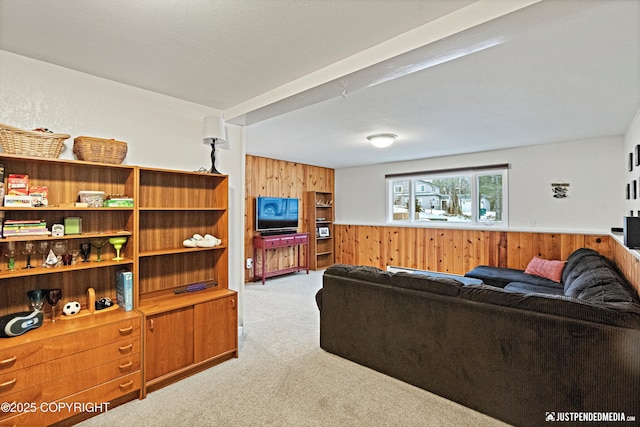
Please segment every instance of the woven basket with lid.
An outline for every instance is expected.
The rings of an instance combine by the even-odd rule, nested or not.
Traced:
[[[70,135],[20,129],[9,125],[0,124],[0,144],[5,153],[10,154],[51,158],[58,158],[63,150],[65,140],[69,138]]]

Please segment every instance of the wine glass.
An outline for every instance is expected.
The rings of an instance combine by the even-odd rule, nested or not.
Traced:
[[[12,271],[15,270],[15,257],[16,253],[15,242],[11,241],[9,241],[6,246],[5,255],[8,259],[8,269]]]
[[[48,303],[51,305],[52,309],[52,323],[55,322],[55,308],[56,304],[61,300],[62,294],[61,289],[57,288],[56,289],[52,289],[48,290],[46,298]]]
[[[116,250],[116,257],[112,260],[117,261],[124,260],[124,258],[120,256],[120,251],[122,247],[127,241],[127,237],[125,236],[122,236],[118,237],[113,237],[109,238],[109,243],[113,245],[115,250]]]
[[[86,242],[80,244],[80,254],[83,260],[83,262],[89,262],[89,258],[91,251],[91,244]]]
[[[30,303],[34,311],[41,311],[45,301],[46,293],[47,295],[47,290],[43,289],[32,290],[27,292],[28,298],[29,296]]]
[[[104,260],[101,259],[101,253],[102,249],[108,242],[108,238],[104,237],[99,237],[101,238],[92,238],[91,241],[92,246],[96,247],[97,253],[97,257],[96,262],[100,262]]]
[[[54,241],[52,245],[52,250],[58,259],[58,263],[57,266],[61,265],[62,261],[62,255],[66,253],[67,251],[67,245],[65,241]]]
[[[42,266],[45,266],[46,262],[46,257],[49,252],[50,245],[49,241],[39,241],[37,245],[37,251],[41,256],[42,254]]]
[[[25,269],[29,269],[34,267],[31,264],[31,256],[35,254],[36,252],[36,246],[34,242],[32,241],[25,241],[22,250],[22,254],[27,256]]]

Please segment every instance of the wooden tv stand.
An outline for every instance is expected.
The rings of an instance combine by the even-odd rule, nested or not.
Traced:
[[[261,236],[255,236],[253,240],[254,272],[254,278],[260,277],[263,285],[266,278],[305,270],[309,274],[309,252],[308,248],[309,242],[309,233],[297,233],[293,234],[285,234]],[[297,265],[276,270],[270,271],[266,271],[266,250],[280,248],[282,247],[297,247]],[[261,251],[261,270],[259,275],[258,272],[256,257],[259,248]],[[304,265],[301,264],[301,246],[305,246],[305,261]]]

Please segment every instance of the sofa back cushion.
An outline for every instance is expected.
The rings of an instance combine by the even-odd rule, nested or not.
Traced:
[[[564,290],[565,296],[576,298],[593,303],[614,302],[627,302],[638,303],[638,296],[623,276],[609,260],[593,250],[582,247],[570,255],[567,261],[563,275]]]
[[[464,286],[463,283],[452,278],[431,276],[417,273],[403,272],[395,272],[391,279],[391,284],[397,287],[443,295],[456,296],[460,293],[460,288]]]
[[[532,293],[526,294],[509,292],[499,288],[485,285],[467,285],[460,290],[460,298],[481,303],[493,304],[497,306],[509,307],[538,313],[582,320],[636,329],[640,328],[640,306],[633,303],[600,303],[596,304],[560,295],[540,294]]]

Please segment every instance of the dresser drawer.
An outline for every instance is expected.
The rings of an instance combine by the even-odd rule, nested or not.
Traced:
[[[264,243],[264,247],[267,248],[272,248],[281,246],[281,243],[279,239],[273,239],[271,240],[265,240]]]
[[[64,397],[95,386],[118,378],[124,376],[136,373],[141,376],[140,369],[141,355],[138,353],[126,357],[70,375],[62,377],[45,377],[42,384],[4,395],[0,397],[0,402],[19,403],[34,402],[37,406],[44,402],[53,402]],[[0,420],[17,414],[9,412],[0,412]]]
[[[118,360],[124,357],[137,360],[139,366],[141,341],[139,337],[134,337],[89,350],[21,369],[0,373],[0,398],[4,399],[6,395],[12,394],[28,388],[41,385],[55,377],[66,377],[72,375],[81,375],[84,370]],[[84,389],[76,388],[74,392]]]
[[[300,235],[295,237],[295,244],[300,244],[307,243],[309,240],[309,236],[307,235]]]
[[[140,373],[136,372],[75,394],[54,402],[36,403],[34,412],[26,412],[0,421],[0,426],[24,426],[49,425],[83,412],[90,412],[96,415],[109,409],[108,402],[131,393],[139,391],[141,386],[141,378]]]
[[[0,350],[0,375],[30,366],[41,364],[45,362],[49,363],[53,360],[101,346],[125,338],[140,337],[140,318],[135,318],[92,328],[88,328],[62,335],[58,335],[54,338],[43,338],[24,344]],[[5,339],[10,344],[11,337]],[[67,322],[77,322],[73,320]],[[57,323],[65,323],[61,321]]]

